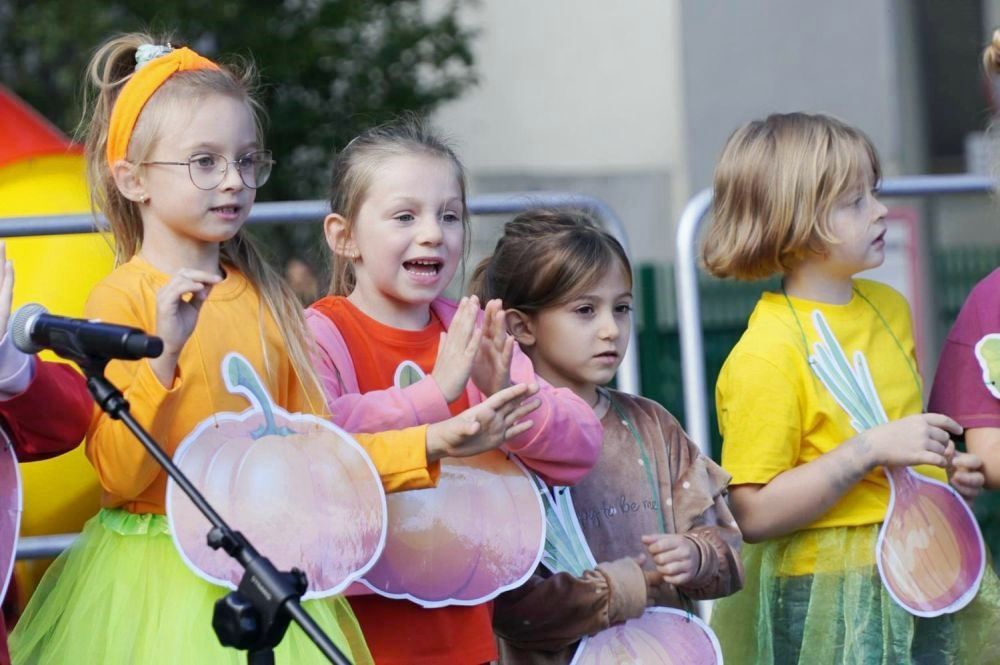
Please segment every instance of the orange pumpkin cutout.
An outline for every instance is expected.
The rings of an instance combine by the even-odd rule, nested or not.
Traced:
[[[239,354],[229,354],[223,359],[222,368],[228,391],[244,395],[254,406],[243,412],[214,414],[198,425],[179,446],[173,460],[233,529],[243,532],[254,546],[283,571],[295,566],[306,572],[310,584],[305,599],[337,594],[372,566],[384,546],[386,526],[386,502],[378,473],[361,447],[345,432],[328,421],[309,415],[288,413],[273,403],[250,364]],[[168,482],[167,509],[173,539],[185,562],[199,576],[216,584],[235,589],[244,572],[241,566],[224,552],[210,549],[205,541],[211,525],[173,481]]]

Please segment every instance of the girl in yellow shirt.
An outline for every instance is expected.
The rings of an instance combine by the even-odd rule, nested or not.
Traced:
[[[997,607],[996,577],[988,575],[976,600],[959,613],[936,619],[917,619],[892,600],[881,583],[875,564],[875,542],[889,503],[889,485],[881,466],[913,466],[921,473],[951,483],[967,497],[977,493],[983,482],[979,458],[956,452],[952,441],[963,429],[947,416],[922,412],[921,380],[916,365],[909,308],[905,300],[890,287],[854,276],[883,262],[887,211],[876,197],[881,168],[873,144],[862,132],[828,116],[793,113],[750,122],[731,135],[716,170],[713,221],[702,249],[705,265],[715,276],[751,280],[782,273],[782,290],[763,294],[720,374],[715,395],[723,441],[722,465],[733,476],[729,499],[745,540],[746,588],[741,594],[717,602],[712,619],[728,663],[858,663],[953,662],[963,643],[975,648],[977,662],[1000,662],[999,624],[981,611],[985,597]],[[811,366],[810,357],[819,336],[812,317],[818,311],[848,356],[864,354],[889,423],[859,432]],[[995,655],[982,661],[983,648]]]

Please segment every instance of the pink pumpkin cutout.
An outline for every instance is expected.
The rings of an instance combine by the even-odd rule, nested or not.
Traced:
[[[714,634],[699,618],[673,608],[655,607],[646,610],[642,616],[619,625],[611,627],[583,640],[574,655],[571,665],[721,665],[723,661],[720,645]]]
[[[4,429],[0,425],[0,573],[3,583],[0,589],[0,598],[5,597],[10,580],[13,574],[22,509],[22,488],[18,465],[12,442]]]
[[[538,565],[544,543],[544,515],[541,502],[528,475],[518,464],[498,450],[470,458],[442,460],[440,477],[437,488],[393,494],[387,498],[389,525],[385,549],[380,559],[364,577],[363,583],[377,593],[388,597],[409,599],[426,607],[479,604],[523,583]]]
[[[295,566],[305,571],[310,584],[305,599],[339,593],[375,563],[384,543],[386,524],[385,497],[378,474],[360,446],[334,424],[310,415],[288,413],[273,404],[247,360],[237,354],[228,354],[222,364],[228,390],[245,395],[254,406],[245,412],[215,414],[198,425],[179,446],[173,459],[231,527],[244,533],[257,549],[283,571]],[[215,584],[236,588],[244,569],[224,552],[210,549],[205,540],[211,526],[174,482],[168,482],[167,511],[174,542],[186,563],[200,576]]]

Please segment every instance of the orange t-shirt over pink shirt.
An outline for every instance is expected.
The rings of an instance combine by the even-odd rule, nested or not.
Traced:
[[[391,599],[376,595],[351,596],[349,600],[377,665],[464,665],[487,662],[498,658],[492,630],[491,603],[474,606],[455,606],[427,609],[409,601]],[[423,329],[414,331],[392,328],[372,319],[343,297],[327,297],[313,304],[313,308],[327,316],[337,327],[349,348],[361,391],[381,390],[393,385],[399,365],[408,360],[429,375],[436,359],[440,334],[446,330],[443,324],[432,312],[430,323]],[[449,405],[450,411],[456,415],[469,407],[468,397],[464,394]]]

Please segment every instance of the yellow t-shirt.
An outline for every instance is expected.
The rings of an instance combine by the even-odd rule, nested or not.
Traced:
[[[882,283],[855,279],[855,292],[849,304],[835,305],[785,297],[782,293],[764,293],[750,318],[748,328],[723,365],[716,388],[716,401],[723,442],[722,465],[733,477],[731,485],[767,483],[786,470],[812,461],[857,434],[848,416],[809,367],[807,353],[819,339],[811,314],[819,309],[849,359],[859,350],[866,358],[878,394],[890,422],[922,411],[922,395],[916,364],[909,306],[900,294]],[[889,500],[889,482],[881,469],[874,469],[806,529],[877,524],[884,520]],[[933,478],[947,482],[944,469],[922,465],[915,470]]]

